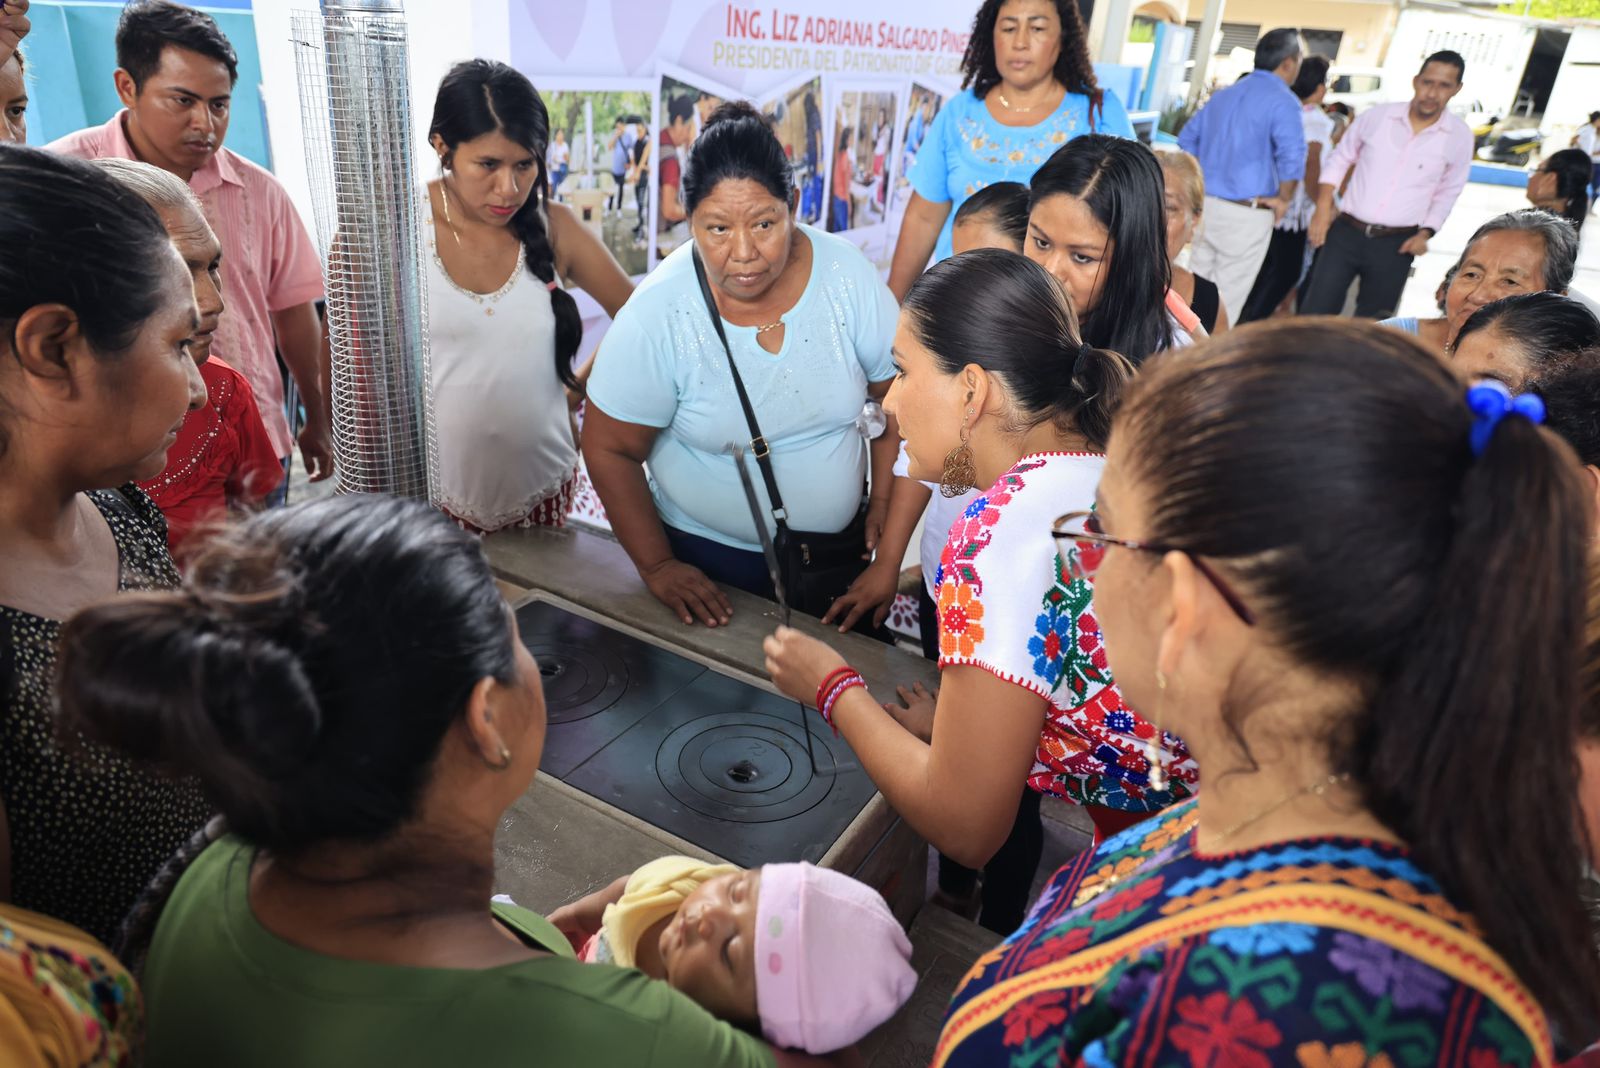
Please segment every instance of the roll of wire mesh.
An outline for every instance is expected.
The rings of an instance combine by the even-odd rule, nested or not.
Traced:
[[[332,355],[332,399],[334,442],[341,492],[376,492],[431,500],[435,476],[420,190],[413,136],[406,24],[401,0],[324,0],[321,13],[295,13],[293,31],[306,153],[319,236],[326,265],[328,322]]]

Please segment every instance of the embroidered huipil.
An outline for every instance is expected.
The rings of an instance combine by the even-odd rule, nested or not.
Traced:
[[[1033,789],[1083,803],[1130,811],[1158,811],[1190,793],[1198,773],[1181,742],[1163,733],[1160,744],[1170,784],[1166,791],[1150,791],[1146,741],[1156,728],[1127,707],[1113,684],[1092,603],[1092,585],[1064,572],[1051,531],[1054,519],[1067,512],[1091,508],[1105,458],[1088,453],[1046,453],[1023,458],[971,504],[953,526],[939,565],[940,668],[972,664],[1047,700],[1047,716],[1028,783]]]

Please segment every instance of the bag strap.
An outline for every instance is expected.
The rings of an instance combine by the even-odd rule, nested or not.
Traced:
[[[769,498],[773,517],[780,532],[787,529],[787,513],[780,494],[770,458],[770,446],[762,432],[753,407],[732,354],[710,284],[697,248],[691,246],[691,256],[702,296],[714,328],[726,355],[736,390],[751,436],[749,447],[758,464]]]

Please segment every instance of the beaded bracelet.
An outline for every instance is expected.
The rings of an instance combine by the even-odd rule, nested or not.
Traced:
[[[821,710],[826,700],[828,694],[840,680],[856,673],[853,668],[846,665],[836,669],[827,676],[818,687],[816,697],[816,707]]]
[[[819,707],[823,719],[833,730],[838,737],[838,728],[833,722],[833,712],[837,703],[844,693],[853,688],[866,688],[866,683],[859,673],[852,671],[834,684]]]

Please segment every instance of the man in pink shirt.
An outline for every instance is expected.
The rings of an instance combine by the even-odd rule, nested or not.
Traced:
[[[52,150],[87,159],[118,157],[155,164],[190,184],[224,248],[222,271],[230,314],[221,319],[214,350],[241,371],[255,392],[270,441],[286,464],[293,448],[276,354],[280,352],[305,404],[307,422],[298,439],[306,469],[315,481],[332,475],[331,420],[325,377],[323,330],[314,304],[323,294],[322,269],[315,247],[283,187],[271,173],[223,147],[237,71],[236,52],[209,15],[165,0],[135,0],[122,12],[116,38],[118,68],[113,78],[124,108],[103,125],[76,132],[48,146]]]
[[[1309,228],[1309,243],[1320,250],[1313,266],[1301,312],[1305,314],[1340,314],[1352,281],[1360,279],[1355,315],[1364,319],[1392,317],[1407,280],[1413,258],[1426,253],[1429,239],[1440,230],[1468,179],[1475,142],[1468,126],[1445,108],[1462,87],[1465,59],[1451,50],[1430,55],[1413,81],[1414,97],[1410,102],[1377,105],[1362,113],[1349,128],[1321,172],[1315,212]],[[1336,217],[1332,198],[1348,173],[1351,181]]]

